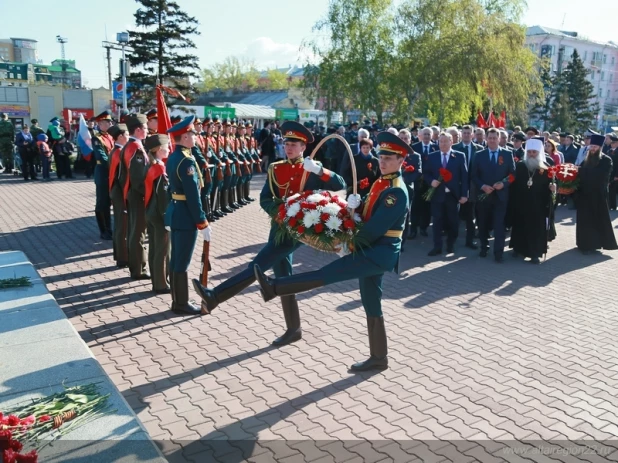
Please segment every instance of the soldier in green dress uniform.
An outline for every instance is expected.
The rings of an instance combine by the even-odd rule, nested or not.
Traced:
[[[129,257],[129,269],[132,278],[138,280],[150,279],[150,275],[146,270],[146,260],[145,237],[146,229],[144,199],[144,182],[149,160],[142,143],[147,134],[147,117],[142,114],[132,114],[126,117],[126,124],[130,134],[128,142],[123,148],[121,152],[122,167],[120,175],[124,198],[127,205],[128,219],[128,234],[127,238]]]
[[[170,294],[169,277],[170,244],[169,237],[169,232],[165,229],[164,216],[169,203],[168,192],[168,182],[165,163],[169,154],[169,136],[160,134],[154,134],[145,139],[144,145],[150,160],[144,183],[144,202],[146,210],[145,214],[149,241],[148,259],[153,291],[157,294]]]
[[[210,222],[226,216],[221,210],[220,197],[219,193],[223,182],[223,164],[218,156],[217,147],[218,143],[214,135],[214,125],[211,118],[207,117],[204,121],[203,126],[205,130],[203,136],[206,147],[208,153],[207,158],[209,165],[213,165],[210,169],[212,184],[210,195],[208,199],[210,206],[211,216],[206,218]]]
[[[270,164],[267,179],[260,195],[260,205],[267,213],[278,207],[277,199],[282,199],[304,191],[321,189],[335,191],[345,189],[345,183],[342,177],[326,169],[309,157],[303,159],[303,154],[308,142],[313,141],[313,135],[307,128],[297,122],[287,121],[280,127],[285,140],[287,160]],[[193,286],[204,302],[202,307],[204,315],[211,313],[219,304],[235,296],[255,281],[254,266],[258,265],[265,269],[273,267],[276,276],[287,276],[292,274],[292,253],[302,244],[288,240],[276,242],[275,237],[278,226],[272,225],[267,243],[250,263],[246,269],[212,289],[204,288],[197,279],[193,279]],[[281,299],[287,329],[284,334],[273,341],[273,345],[280,346],[300,340],[302,336],[298,306],[295,295],[285,295]],[[306,182],[302,191],[301,186],[303,177],[306,177]]]
[[[114,147],[114,138],[107,132],[112,125],[112,116],[110,111],[105,111],[94,118],[99,128],[98,132],[95,131],[92,140],[93,155],[96,162],[94,172],[95,189],[96,195],[95,214],[100,233],[100,238],[104,240],[112,240],[111,205],[111,200],[109,194],[109,156]]]
[[[245,132],[246,144],[250,154],[252,161],[252,165],[251,172],[247,181],[244,187],[245,193],[245,198],[252,203],[255,199],[250,196],[250,191],[251,189],[250,184],[254,173],[261,173],[261,161],[260,156],[257,150],[257,141],[253,134],[253,125],[249,120],[245,125]]]
[[[231,172],[230,182],[228,192],[228,205],[232,210],[233,212],[242,206],[237,202],[236,193],[236,188],[239,181],[239,176],[241,175],[239,162],[236,153],[235,147],[236,141],[232,131],[233,126],[230,119],[225,119],[223,125],[224,132],[223,137],[224,141],[223,145],[228,159]]]
[[[384,273],[398,270],[401,241],[404,228],[408,202],[407,189],[401,177],[401,168],[405,157],[413,152],[411,147],[396,136],[387,132],[381,132],[378,136],[380,166],[381,176],[373,185],[368,195],[361,202],[360,195],[350,195],[347,202],[351,208],[359,207],[364,224],[358,235],[359,242],[369,243],[351,255],[348,249],[341,249],[342,257],[316,271],[291,276],[271,278],[265,276],[259,265],[255,265],[255,272],[264,300],[268,301],[277,296],[287,296],[358,277],[362,302],[366,312],[370,350],[370,357],[365,361],[352,365],[351,371],[379,370],[388,368],[386,335],[381,305],[382,293],[382,281]]]
[[[226,141],[223,132],[223,126],[216,115],[213,119],[214,128],[214,133],[213,133],[216,143],[216,149],[217,155],[222,165],[223,177],[219,192],[219,197],[218,201],[220,208],[219,210],[225,215],[226,215],[235,211],[229,205],[229,193],[234,167],[228,158],[225,146]]]
[[[189,300],[187,273],[197,238],[199,229],[205,241],[210,241],[211,233],[211,227],[206,219],[201,203],[200,192],[202,185],[201,173],[195,160],[191,154],[191,150],[196,142],[196,133],[194,129],[195,116],[189,116],[168,130],[168,134],[174,139],[175,149],[168,159],[166,168],[169,184],[168,190],[171,195],[171,200],[165,213],[165,226],[171,230],[171,249],[170,272],[172,295],[172,311],[180,313],[193,314],[200,314],[200,308],[193,305]]]
[[[124,268],[128,266],[127,231],[128,227],[128,216],[124,199],[122,185],[119,178],[120,171],[122,167],[120,157],[122,148],[128,141],[129,136],[126,124],[121,123],[111,127],[107,132],[114,138],[114,147],[109,155],[109,176],[108,181],[109,193],[114,212],[113,233],[113,253],[114,259],[118,268]]]

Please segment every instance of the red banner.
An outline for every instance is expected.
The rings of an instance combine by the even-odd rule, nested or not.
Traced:
[[[71,123],[76,120],[79,120],[80,115],[83,115],[85,120],[88,121],[92,117],[94,117],[94,113],[93,109],[82,109],[64,108],[62,114],[63,118],[68,122]]]

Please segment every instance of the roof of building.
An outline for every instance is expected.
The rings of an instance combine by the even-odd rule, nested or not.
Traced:
[[[290,66],[282,68],[277,68],[273,70],[275,70],[284,73],[290,77],[304,77],[304,69],[294,65],[295,66]],[[270,70],[265,70],[260,73],[260,78],[264,78],[268,77],[268,71]]]
[[[22,38],[12,37],[9,39],[14,41],[18,40],[32,42],[38,43],[38,41],[34,39],[26,38]]]
[[[248,105],[270,106],[271,107],[284,99],[288,98],[288,92],[275,91],[277,92],[262,92],[244,93],[229,95],[225,93],[218,93],[211,96],[208,94],[203,94],[192,104],[199,105],[208,105],[228,103]]]
[[[618,45],[612,41],[608,42],[601,42],[590,39],[579,35],[578,32],[570,31],[565,31],[536,25],[527,28],[526,32],[526,36],[546,35],[550,35],[567,38],[574,39],[579,41],[599,44],[618,48]]]
[[[268,106],[245,104],[231,104],[230,106],[236,110],[235,113],[236,117],[241,118],[271,119],[275,118],[275,109]]]

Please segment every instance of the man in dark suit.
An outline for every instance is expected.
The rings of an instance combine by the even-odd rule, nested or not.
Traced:
[[[462,142],[454,145],[452,149],[463,153],[465,157],[468,174],[469,198],[467,202],[460,205],[459,211],[461,220],[465,221],[466,225],[466,247],[473,249],[477,249],[474,239],[476,229],[475,220],[475,209],[477,190],[472,179],[472,166],[477,152],[481,151],[484,147],[472,142],[473,127],[469,125],[464,125],[461,132]]]
[[[525,151],[523,147],[523,143],[526,139],[525,135],[521,132],[513,134],[512,138],[513,142],[513,154],[515,162],[522,160],[525,154]]]
[[[484,149],[486,146],[485,135],[485,131],[484,129],[479,127],[475,131],[475,136],[474,143],[483,147]]]
[[[353,155],[356,156],[360,153],[360,141],[364,140],[369,139],[370,135],[368,130],[362,127],[357,133],[357,143],[351,143],[350,146]],[[346,178],[351,177],[351,167],[349,155],[346,149],[341,160],[341,164],[338,172],[342,177]],[[372,153],[375,157],[375,151],[372,147]]]
[[[579,152],[578,148],[573,144],[575,138],[570,134],[566,134],[564,141],[564,146],[559,147],[559,151],[563,153],[565,163],[575,163]]]
[[[505,149],[501,149],[499,145],[499,133],[497,129],[492,128],[487,130],[487,148],[477,153],[473,168],[472,176],[478,192],[487,195],[485,199],[478,201],[477,209],[481,247],[480,257],[486,257],[489,249],[488,243],[490,223],[492,219],[494,234],[494,255],[496,262],[502,262],[505,239],[505,219],[507,208],[509,185],[508,176],[515,173],[515,165],[512,152]]]
[[[458,234],[458,213],[459,205],[467,203],[469,182],[465,156],[462,152],[452,150],[452,135],[444,132],[439,135],[439,150],[430,154],[425,164],[423,175],[426,183],[436,189],[430,201],[431,209],[431,215],[433,219],[433,232],[434,248],[427,254],[433,257],[442,253],[442,238],[443,230],[447,230],[447,254],[454,253],[454,244]],[[452,174],[450,181],[439,180],[441,168],[446,169]]]
[[[404,250],[404,245],[409,234],[411,217],[412,204],[415,193],[417,194],[421,187],[422,171],[422,163],[420,153],[413,152],[406,155],[402,168],[402,178],[407,188],[409,201],[408,214],[406,218],[404,233],[402,238],[401,251],[402,253]],[[411,145],[411,135],[409,131],[404,129],[398,133],[399,138],[409,145]]]
[[[412,204],[411,213],[410,239],[415,239],[417,235],[417,231],[420,226],[420,234],[425,237],[428,236],[427,231],[430,222],[431,214],[430,203],[423,198],[424,195],[428,189],[428,185],[423,180],[423,176],[418,182],[418,190],[415,184],[415,192]],[[431,142],[432,134],[432,129],[428,127],[424,127],[420,132],[421,141],[412,145],[412,149],[421,156],[422,166],[424,172],[426,162],[430,153],[439,150],[438,145]]]

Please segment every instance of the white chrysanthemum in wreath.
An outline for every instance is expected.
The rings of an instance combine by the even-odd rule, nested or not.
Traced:
[[[300,212],[301,208],[300,204],[298,203],[292,203],[288,208],[286,215],[289,217],[293,217]]]
[[[310,210],[304,214],[303,223],[306,228],[308,228],[320,223],[320,212],[317,210]]]
[[[315,193],[307,197],[307,202],[312,203],[318,203],[325,200],[328,201],[328,198],[320,194],[316,193]]]
[[[335,216],[331,216],[326,222],[325,224],[328,229],[333,230],[338,230],[341,226],[343,222],[342,221],[342,220]]]
[[[300,197],[300,194],[298,193],[289,197],[286,202],[289,204],[295,200]]]
[[[332,203],[330,203],[323,207],[322,208],[321,213],[326,213],[332,215],[337,215],[341,209],[341,208],[338,204]]]

